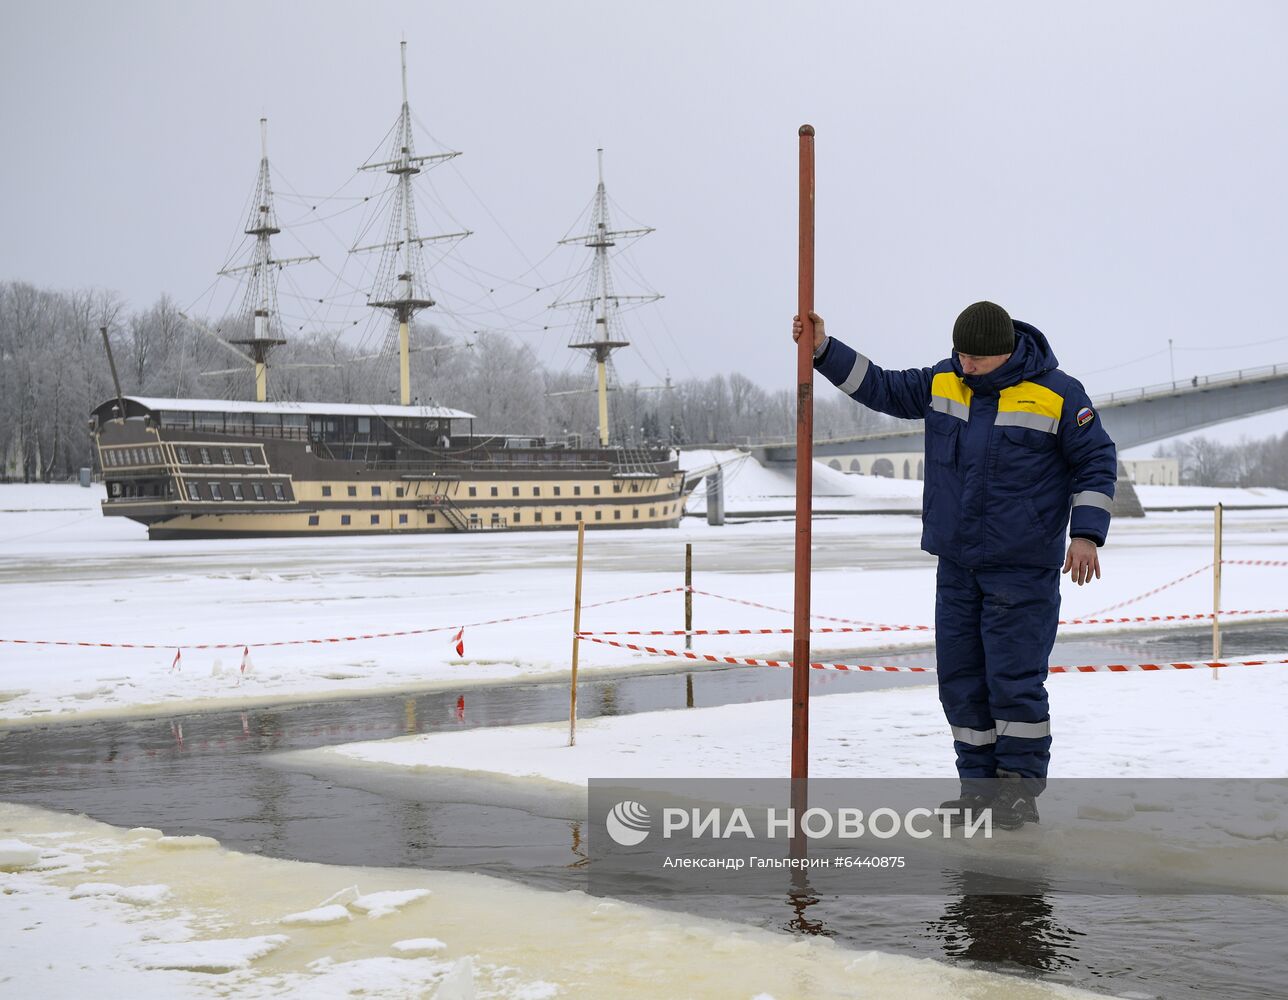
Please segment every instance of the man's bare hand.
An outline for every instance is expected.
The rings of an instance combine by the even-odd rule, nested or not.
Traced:
[[[1091,581],[1093,577],[1099,579],[1101,574],[1096,543],[1084,538],[1073,538],[1070,542],[1062,572],[1070,574],[1071,581],[1080,586]]]
[[[810,312],[809,317],[813,324],[814,340],[813,348],[814,352],[818,351],[826,338],[823,319],[814,312]],[[798,314],[793,319],[792,337],[795,342],[799,342],[803,329],[803,324]]]

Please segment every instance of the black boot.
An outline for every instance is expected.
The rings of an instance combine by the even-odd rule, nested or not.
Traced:
[[[949,821],[951,825],[963,825],[973,820],[990,808],[991,800],[990,796],[980,792],[964,790],[959,797],[942,802],[936,811],[950,812]]]
[[[1010,772],[1000,771],[996,790],[992,800],[992,815],[994,825],[1003,830],[1018,830],[1028,823],[1038,824],[1039,816],[1036,804],[1036,796],[1020,775]]]

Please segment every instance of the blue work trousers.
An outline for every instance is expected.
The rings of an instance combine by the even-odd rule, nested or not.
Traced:
[[[953,735],[957,767],[964,789],[969,791],[973,779],[992,779],[1001,771],[1017,774],[1036,795],[1045,788],[1051,741],[1047,693],[1044,685],[1056,633],[1060,605],[1059,570],[1029,567],[972,569],[940,557],[937,575],[936,612],[936,651],[940,700]]]

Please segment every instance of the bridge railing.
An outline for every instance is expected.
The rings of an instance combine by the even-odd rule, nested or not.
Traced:
[[[1193,376],[1187,380],[1180,380],[1143,387],[1117,391],[1097,397],[1093,402],[1102,407],[1107,404],[1135,401],[1153,396],[1167,395],[1199,389],[1215,388],[1280,376],[1288,376],[1288,364],[1276,365],[1245,369],[1206,376]]]

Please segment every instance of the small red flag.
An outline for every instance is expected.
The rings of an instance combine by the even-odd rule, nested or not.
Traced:
[[[176,648],[175,656],[171,665],[170,672],[181,671],[181,649]]]
[[[464,656],[464,646],[463,637],[464,627],[462,626],[453,637],[452,641],[453,641],[458,656]]]

